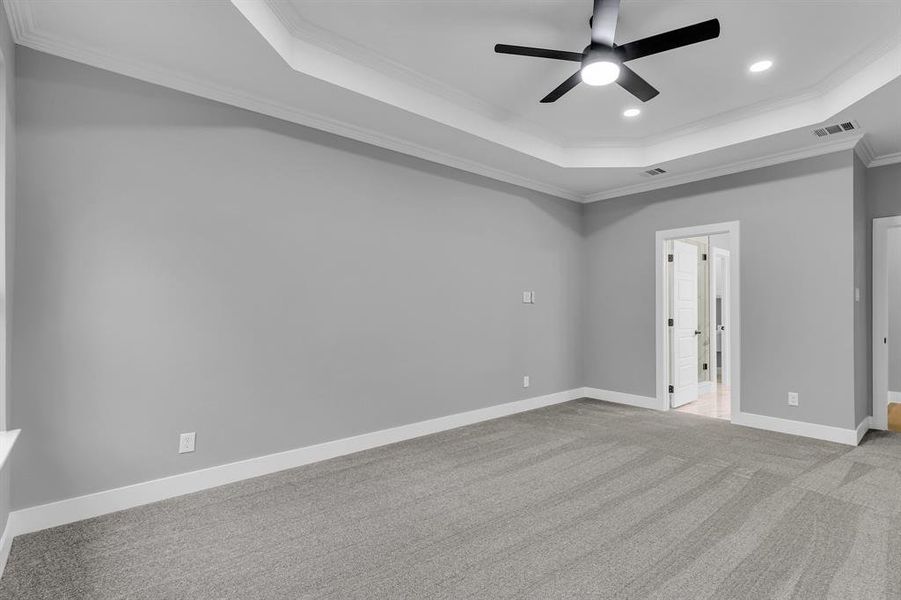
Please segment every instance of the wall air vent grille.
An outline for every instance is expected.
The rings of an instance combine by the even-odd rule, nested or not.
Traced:
[[[858,125],[852,121],[829,125],[819,128],[813,130],[813,134],[818,137],[825,137],[858,129]]]
[[[641,172],[643,176],[650,177],[661,175],[667,172],[667,171],[663,169],[658,167]]]

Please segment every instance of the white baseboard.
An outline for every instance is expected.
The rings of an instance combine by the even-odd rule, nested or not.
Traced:
[[[627,393],[587,387],[583,389],[583,396],[593,399],[606,401],[644,408],[658,410],[664,410],[667,408],[660,406],[657,398],[643,396]]]
[[[888,391],[888,403],[901,403],[901,392],[897,391]]]
[[[10,530],[9,525],[9,519],[4,525],[2,534],[0,534],[0,577],[2,577],[9,555],[11,547],[13,535]]]
[[[858,445],[864,436],[869,430],[872,424],[872,417],[867,415],[863,420],[856,428],[856,445]]]
[[[430,434],[564,402],[584,397],[582,387],[571,390],[520,400],[369,433],[199,470],[14,511],[10,515],[4,539],[93,517],[288,469]]]
[[[784,433],[856,446],[862,434],[858,438],[858,433],[864,425],[866,421],[855,429],[847,429],[761,415],[750,413],[741,412],[732,415],[732,424]]]

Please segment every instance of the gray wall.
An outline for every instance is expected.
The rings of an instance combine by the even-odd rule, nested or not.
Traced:
[[[2,214],[0,221],[0,235],[3,239],[0,243],[0,291],[0,399],[0,427],[5,426],[7,422],[7,402],[9,388],[8,367],[9,356],[8,345],[12,305],[10,298],[12,289],[12,266],[13,222],[15,201],[14,102],[15,78],[15,47],[9,27],[4,4],[0,6],[0,53],[2,57],[3,96],[1,100],[4,109],[0,122],[2,126],[0,133],[0,175],[5,195],[4,203],[0,203]],[[10,467],[8,462],[0,471],[0,534],[4,531],[7,523],[10,503],[9,476]]]
[[[16,327],[13,333],[13,424],[24,432],[13,461],[13,506],[19,508],[232,461],[581,386],[579,324],[582,289],[581,205],[553,198],[144,83],[23,48],[17,56],[18,177]],[[197,453],[177,455],[177,434],[197,431]],[[521,304],[522,290],[536,290],[536,305]],[[521,388],[524,374],[531,375],[532,388]]]
[[[853,159],[852,218],[853,250],[853,285],[859,292],[859,300],[855,300],[853,313],[854,333],[853,343],[854,349],[854,391],[855,425],[860,423],[872,413],[872,399],[871,342],[872,336],[871,307],[871,239],[866,198],[866,168],[855,153]]]
[[[855,427],[853,352],[852,151],[848,151],[699,182],[590,204],[585,210],[583,228],[586,239],[586,304],[584,328],[584,373],[586,386],[648,396],[655,396],[654,242],[656,230],[732,220],[741,221],[741,341],[742,411],[845,428]],[[800,407],[787,406],[787,392],[800,392]]]
[[[866,178],[866,188],[867,204],[869,212],[869,219],[883,217],[901,215],[901,162],[896,164],[867,169]]]

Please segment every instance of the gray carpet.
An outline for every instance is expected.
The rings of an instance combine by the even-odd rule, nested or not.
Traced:
[[[154,599],[449,598],[753,599],[780,598],[866,600],[901,597],[901,439],[895,434],[871,434],[859,449],[750,429],[687,414],[653,412],[589,400],[579,400],[406,442],[16,538],[0,589],[1,599]]]

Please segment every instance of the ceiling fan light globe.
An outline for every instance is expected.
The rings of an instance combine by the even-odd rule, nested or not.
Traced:
[[[616,81],[620,74],[620,66],[614,62],[601,60],[585,64],[581,70],[581,78],[584,84],[595,86],[601,86],[610,84]]]

